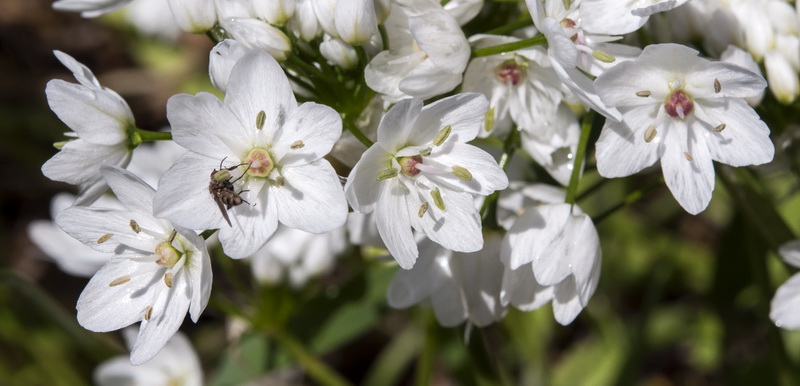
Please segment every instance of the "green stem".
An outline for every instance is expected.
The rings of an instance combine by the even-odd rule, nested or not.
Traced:
[[[491,229],[498,229],[496,210],[497,210],[497,202],[500,192],[496,191],[486,198],[480,210],[480,217],[484,226]],[[520,145],[520,134],[518,128],[513,128],[504,142],[503,150],[504,152],[497,164],[504,170],[507,170],[511,158],[516,150]]]
[[[136,128],[135,131],[141,140],[142,141],[149,141],[168,140],[172,140],[172,132],[163,132],[149,131]]]
[[[344,121],[344,125],[347,129],[349,131],[363,144],[368,148],[369,148],[375,143],[369,139],[366,135],[357,128],[355,124],[349,121]]]
[[[272,330],[269,335],[272,337],[297,360],[314,380],[320,384],[325,385],[350,385],[349,382],[321,361],[300,342],[295,338],[289,334],[281,330]]]
[[[518,29],[533,25],[533,20],[529,17],[527,17],[516,21],[490,30],[484,33],[494,35],[505,35],[509,33]]]
[[[574,160],[572,173],[569,184],[567,188],[565,202],[569,204],[575,204],[583,166],[586,151],[594,117],[594,113],[590,110],[583,118],[581,125],[581,132]]]
[[[422,352],[417,361],[415,376],[415,385],[420,386],[426,386],[431,384],[431,376],[433,369],[434,359],[435,361],[438,342],[436,322],[431,310],[422,310],[425,335]]]
[[[354,49],[355,49],[360,63],[364,66],[366,66],[369,62],[369,58],[365,50],[362,46],[355,46]]]
[[[379,24],[378,26],[381,38],[381,41],[383,46],[383,50],[387,50],[386,51],[390,50],[390,45],[388,33],[384,24]]]
[[[472,52],[474,57],[481,57],[494,55],[517,50],[537,45],[544,45],[547,41],[542,34],[538,34],[532,38],[531,38],[509,43],[492,46],[476,49]]]

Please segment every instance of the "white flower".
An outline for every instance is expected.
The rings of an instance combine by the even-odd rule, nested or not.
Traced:
[[[89,18],[95,18],[114,11],[128,4],[134,0],[58,0],[52,4],[54,9],[58,11],[75,12],[80,12],[82,17]]]
[[[168,41],[174,43],[182,32],[180,27],[176,23],[168,3],[163,0],[138,0],[125,10],[125,15],[130,24],[134,26],[140,34],[157,37]]]
[[[566,186],[569,182],[574,165],[574,155],[577,149],[580,132],[578,119],[567,105],[561,104],[549,125],[538,126],[531,130],[521,130],[521,144],[523,149],[559,183]]]
[[[459,253],[448,250],[428,240],[421,240],[419,262],[410,270],[398,270],[390,283],[387,293],[388,304],[394,308],[406,308],[422,302],[429,301],[433,308],[436,318],[441,325],[447,327],[457,326],[466,320],[478,327],[484,327],[501,319],[505,314],[506,308],[500,301],[501,283],[504,267],[500,260],[499,255],[502,237],[500,233],[490,232],[485,235],[485,245],[481,250],[471,253]]]
[[[118,356],[101,363],[95,370],[93,375],[94,383],[101,386],[110,386],[125,385],[132,386],[165,385],[199,386],[203,385],[203,372],[199,357],[188,338],[183,334],[178,332],[170,339],[159,353],[150,361],[138,366],[131,365],[126,356]],[[127,345],[131,349],[137,333],[130,327],[122,331]]]
[[[800,328],[800,274],[795,274],[779,287],[771,301],[770,318],[778,327],[790,329],[795,329]],[[795,267],[800,267],[800,240],[795,240],[782,245],[779,250],[779,254],[785,262]]]
[[[720,61],[726,62],[734,64],[744,68],[758,75],[763,76],[760,68],[751,54],[733,45],[731,45],[721,53]],[[754,107],[759,105],[764,95],[763,91],[753,96],[745,98],[748,104],[749,105]]]
[[[226,39],[216,44],[209,54],[209,75],[211,83],[221,91],[226,92],[228,81],[230,77],[231,71],[236,63],[246,54],[252,49],[240,41],[231,39]]]
[[[336,2],[335,18],[336,29],[341,40],[352,45],[361,45],[370,41],[374,35],[378,34],[378,26],[374,0],[341,0]]]
[[[601,253],[598,234],[590,218],[576,206],[554,202],[563,201],[563,192],[559,201],[550,187],[528,186],[505,197],[499,204],[507,211],[522,212],[510,228],[503,242],[501,256],[505,267],[501,296],[504,305],[510,304],[524,311],[532,311],[552,301],[555,320],[563,325],[570,324],[587,304],[597,287],[601,266]],[[501,219],[502,225],[511,223]]]
[[[342,69],[352,69],[358,65],[358,58],[356,50],[350,45],[339,39],[332,38],[327,34],[323,36],[323,42],[319,44],[319,49],[324,58]]]
[[[553,125],[557,107],[566,96],[567,92],[554,71],[544,49],[538,47],[518,50],[511,53],[476,58],[472,60],[466,70],[462,89],[466,92],[482,92],[490,101],[490,114],[493,114],[494,127],[484,127],[479,136],[484,137],[491,132],[506,133],[512,125],[509,118],[521,129],[535,133],[539,127]],[[518,38],[492,35],[475,35],[470,39],[476,48],[498,45],[518,41]]]
[[[174,18],[180,28],[187,32],[194,33],[204,33],[212,28],[217,20],[216,6],[213,0],[167,0]]]
[[[378,229],[389,251],[403,268],[409,269],[413,266],[418,254],[411,227],[444,247],[459,252],[473,252],[482,249],[481,223],[474,205],[472,194],[485,196],[496,190],[505,188],[508,182],[505,173],[488,153],[465,143],[476,137],[488,107],[488,102],[481,94],[465,93],[442,99],[423,108],[421,99],[401,100],[385,114],[378,128],[378,141],[365,152],[350,173],[345,189],[348,200],[354,210],[363,213],[375,212]]]
[[[281,26],[295,13],[295,0],[251,0],[251,6],[256,17],[260,18],[273,25]]]
[[[293,288],[299,288],[305,285],[310,278],[327,273],[333,268],[335,259],[347,246],[344,226],[322,234],[314,234],[291,228],[280,226],[266,246],[253,255],[251,263],[254,276],[261,281],[274,284],[280,282],[285,276]]]
[[[445,11],[449,12],[457,20],[460,25],[466,24],[479,14],[484,4],[484,0],[449,0],[443,7]],[[440,0],[440,4],[445,2]]]
[[[735,166],[756,165],[768,162],[773,159],[774,147],[769,138],[769,129],[756,113],[742,98],[757,95],[767,85],[763,78],[741,67],[729,63],[713,62],[697,57],[698,52],[685,46],[673,44],[648,45],[636,61],[622,63],[605,72],[596,81],[598,92],[607,105],[618,108],[623,113],[623,123],[607,121],[596,145],[597,168],[601,175],[608,178],[631,175],[660,160],[667,185],[682,207],[694,215],[705,209],[711,198],[715,176],[712,160]]]
[[[346,219],[347,206],[339,179],[329,162],[321,157],[328,153],[341,134],[341,117],[329,107],[310,102],[298,106],[286,76],[273,58],[260,50],[252,50],[233,67],[224,102],[205,92],[194,96],[184,94],[173,96],[168,102],[167,111],[175,142],[191,150],[171,167],[161,180],[155,203],[156,213],[180,225],[193,229],[219,229],[220,240],[227,255],[236,258],[248,257],[263,247],[276,229],[279,221],[290,227],[314,233],[322,233],[343,225]],[[227,209],[222,204],[218,205],[209,190],[212,172],[220,169],[220,163],[233,184],[232,193],[238,194],[244,201]],[[222,216],[228,214],[230,223]]]
[[[584,0],[579,4],[583,16],[582,25],[583,29],[594,33],[614,35],[620,35],[636,31],[646,23],[650,16],[656,13],[668,11],[681,5],[689,0]]]
[[[91,279],[78,300],[77,317],[81,326],[95,332],[106,332],[120,329],[140,321],[140,330],[129,359],[134,365],[143,363],[154,357],[179,328],[188,310],[193,321],[197,321],[208,301],[211,287],[211,272],[210,261],[203,239],[192,231],[175,227],[167,221],[154,217],[152,208],[155,191],[135,175],[118,167],[104,166],[100,169],[107,182],[126,209],[108,209],[77,207],[68,208],[57,216],[56,223],[67,233],[96,250],[115,254]]]
[[[63,52],[54,51],[57,58],[71,71],[80,84],[76,84],[57,79],[48,82],[46,92],[49,105],[62,121],[74,131],[65,135],[78,138],[66,142],[58,153],[45,163],[42,167],[43,174],[51,179],[79,185],[81,191],[75,205],[90,204],[107,189],[98,168],[105,164],[124,167],[128,164],[134,144],[130,143],[128,131],[135,127],[132,113],[126,102],[114,91],[101,86],[91,71],[85,66]]]
[[[381,52],[370,61],[365,70],[365,79],[368,86],[378,92],[385,94],[387,101],[392,102],[411,97],[426,99],[450,91],[460,84],[470,55],[469,45],[457,21],[439,5],[434,2],[426,1],[402,1],[394,7],[385,24],[390,42],[390,49]]]

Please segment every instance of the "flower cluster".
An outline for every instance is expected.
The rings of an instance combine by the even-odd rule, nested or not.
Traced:
[[[665,184],[682,208],[694,215],[707,209],[715,186],[714,161],[735,167],[769,163],[775,152],[769,129],[753,108],[768,85],[780,102],[789,103],[800,93],[797,77],[800,61],[797,17],[765,20],[768,30],[756,29],[741,19],[787,13],[788,3],[772,0],[773,6],[718,5],[711,19],[739,20],[728,40],[707,35],[711,55],[727,50],[721,61],[701,56],[697,50],[671,42],[637,47],[621,36],[657,24],[654,15],[700,12],[682,1],[526,0],[528,25],[466,36],[462,27],[480,12],[483,1],[387,0],[331,0],[229,1],[169,0],[175,23],[189,33],[206,33],[218,43],[210,53],[209,78],[225,97],[206,92],[173,95],[165,106],[171,131],[157,136],[135,127],[132,111],[117,93],[100,85],[90,70],[61,51],[55,55],[74,75],[79,84],[52,79],[46,90],[50,107],[73,132],[41,170],[49,178],[79,186],[79,195],[70,208],[53,209],[57,226],[92,250],[70,247],[69,253],[93,260],[84,267],[64,268],[92,278],[78,301],[78,322],[91,331],[111,331],[142,322],[129,359],[136,365],[154,358],[179,328],[187,311],[196,323],[210,298],[211,258],[204,239],[216,231],[225,258],[250,259],[255,278],[270,284],[287,278],[295,288],[333,269],[338,254],[366,246],[386,250],[400,268],[388,288],[388,304],[396,309],[429,302],[442,326],[469,323],[482,327],[502,319],[511,306],[527,312],[551,303],[556,322],[569,325],[588,304],[600,281],[602,253],[596,222],[575,203],[579,185],[587,162],[604,178],[627,177],[659,163]],[[156,190],[143,181],[130,159],[145,150],[138,144],[147,139],[172,139],[182,153],[162,162]],[[57,1],[53,7],[93,17],[111,11],[131,1]],[[798,315],[787,310],[793,303],[791,281],[777,295],[773,319],[794,326]],[[43,223],[29,231],[47,249],[46,235],[58,231]],[[96,202],[109,185],[119,202],[111,206]],[[783,254],[793,265],[798,262],[792,245]],[[757,72],[760,59],[765,63],[769,83]],[[598,139],[590,144],[592,122]]]

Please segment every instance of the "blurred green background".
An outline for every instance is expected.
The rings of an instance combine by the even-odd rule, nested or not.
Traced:
[[[797,122],[797,105],[762,112],[784,152],[773,163],[754,171],[717,167],[718,182],[710,208],[697,217],[684,213],[663,185],[636,198],[636,191],[660,177],[659,168],[630,178],[601,182],[590,160],[581,191],[593,190],[579,204],[597,220],[603,251],[603,268],[599,288],[586,309],[570,327],[555,324],[550,306],[528,313],[510,310],[501,323],[470,331],[438,327],[429,309],[390,310],[384,296],[395,268],[365,258],[353,250],[340,260],[335,272],[298,291],[283,287],[263,287],[253,283],[246,263],[225,259],[214,260],[215,280],[211,303],[197,325],[187,322],[183,327],[199,352],[209,384],[316,384],[322,379],[372,385],[408,384],[641,385],[707,385],[800,384],[800,334],[776,329],[767,317],[773,291],[793,273],[773,253],[779,244],[797,237],[800,227],[796,145],[788,123]],[[140,128],[156,130],[166,126],[165,101],[176,92],[212,91],[207,79],[207,54],[212,45],[206,37],[182,35],[175,43],[138,35],[119,15],[89,21],[73,14],[54,13],[49,0],[4,0],[0,8],[0,190],[0,255],[0,385],[85,385],[98,362],[126,352],[118,334],[93,334],[81,328],[75,320],[75,303],[87,280],[64,275],[28,240],[27,227],[32,220],[49,218],[49,200],[55,193],[73,188],[44,178],[39,167],[57,151],[52,146],[68,130],[48,108],[43,90],[48,79],[72,77],[51,54],[54,49],[64,51],[92,69],[104,85],[120,93],[130,104]],[[636,203],[607,213],[628,198]],[[244,318],[252,321],[252,328],[242,328]],[[323,373],[331,369],[342,377]]]

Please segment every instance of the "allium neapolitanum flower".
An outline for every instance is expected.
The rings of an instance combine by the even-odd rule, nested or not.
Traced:
[[[65,182],[80,186],[80,192],[75,204],[80,205],[89,204],[98,198],[107,188],[98,169],[103,164],[125,167],[131,159],[131,151],[135,144],[130,142],[128,131],[135,126],[132,113],[126,102],[115,92],[102,86],[88,68],[63,52],[54,51],[57,58],[72,72],[79,84],[70,83],[56,78],[48,82],[46,92],[49,106],[75,133],[65,133],[66,136],[75,138],[59,145],[61,150],[41,167],[43,174],[53,180]]]
[[[598,77],[596,83],[598,93],[606,104],[619,109],[623,116],[623,122],[607,121],[596,144],[597,171],[604,177],[620,177],[633,174],[660,160],[667,186],[684,209],[693,214],[703,211],[710,201],[715,181],[712,160],[734,166],[757,165],[772,161],[775,147],[769,138],[769,129],[743,98],[756,95],[764,89],[766,82],[762,77],[736,65],[720,62],[712,62],[697,56],[698,52],[683,45],[672,44],[648,45],[638,59],[617,65]]]
[[[582,25],[585,30],[595,33],[618,35],[629,33],[637,30],[645,24],[651,15],[678,7],[689,0],[583,0],[580,4],[581,13],[589,17],[583,19]]]
[[[82,327],[97,332],[106,332],[120,329],[141,321],[139,333],[131,353],[130,361],[134,364],[142,364],[155,356],[179,328],[188,312],[195,323],[207,304],[210,293],[212,276],[209,257],[204,240],[193,231],[173,226],[170,222],[153,216],[153,199],[155,191],[132,173],[118,167],[102,166],[101,170],[104,178],[126,209],[112,209],[72,207],[60,212],[55,221],[65,232],[96,250],[114,254],[104,266],[92,277],[77,302],[77,318]]]
[[[411,269],[419,253],[411,227],[444,247],[457,252],[473,252],[481,249],[483,245],[480,220],[474,204],[473,194],[484,196],[507,186],[508,180],[504,172],[490,155],[481,149],[465,143],[476,137],[488,109],[488,102],[483,95],[476,93],[464,93],[442,99],[423,108],[423,102],[418,99],[401,100],[385,114],[378,128],[377,142],[365,152],[350,173],[345,189],[349,202],[355,211],[366,213],[374,211],[379,232],[388,249],[402,268]]]
[[[173,129],[173,139],[190,151],[176,162],[161,179],[155,202],[156,214],[190,229],[220,229],[219,237],[226,254],[234,258],[246,258],[262,248],[276,230],[279,221],[290,227],[314,233],[326,232],[344,224],[347,213],[347,203],[338,177],[329,162],[321,157],[328,154],[341,133],[341,117],[329,107],[310,102],[298,106],[287,78],[274,58],[261,50],[251,50],[232,69],[224,102],[209,93],[200,93],[195,96],[184,94],[174,96],[168,101],[167,114]],[[231,208],[219,207],[210,190],[211,173],[221,168],[226,171],[221,178],[234,184],[232,191],[244,200]],[[227,212],[230,224],[222,215]]]

